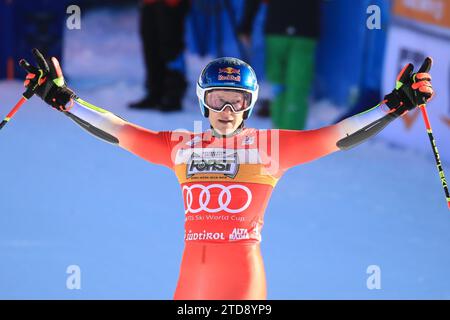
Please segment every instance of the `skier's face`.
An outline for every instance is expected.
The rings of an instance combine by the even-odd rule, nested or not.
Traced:
[[[227,106],[223,111],[219,112],[215,112],[210,109],[209,116],[209,120],[211,125],[219,134],[224,135],[232,134],[241,124],[243,120],[243,112],[237,113],[232,111],[231,107]]]

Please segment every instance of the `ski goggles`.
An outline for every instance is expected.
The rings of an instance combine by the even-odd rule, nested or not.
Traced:
[[[216,89],[204,90],[203,101],[204,105],[209,109],[215,112],[222,112],[226,107],[230,107],[234,113],[239,113],[244,112],[252,108],[252,93],[244,90],[240,90],[225,88]]]

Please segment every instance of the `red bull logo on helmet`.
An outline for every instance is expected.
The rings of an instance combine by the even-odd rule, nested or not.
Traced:
[[[218,80],[223,81],[241,81],[240,70],[232,67],[228,67],[224,68],[219,68],[219,71]]]
[[[240,74],[240,69],[238,69],[231,67],[228,67],[224,68],[219,68],[219,73],[234,74]]]

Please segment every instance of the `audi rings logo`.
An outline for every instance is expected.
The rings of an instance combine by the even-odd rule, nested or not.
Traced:
[[[223,211],[230,213],[239,213],[245,211],[249,206],[252,200],[252,193],[248,187],[241,185],[229,185],[213,184],[205,186],[200,184],[194,184],[190,186],[184,186],[182,190],[185,195],[185,204],[187,208],[185,213],[197,213],[203,211],[210,213],[217,213]],[[239,192],[240,193],[244,192],[246,196],[246,202],[238,207],[231,206],[234,194]],[[217,201],[213,200],[212,193],[215,190],[219,190]],[[194,195],[198,195],[198,204],[194,205]]]

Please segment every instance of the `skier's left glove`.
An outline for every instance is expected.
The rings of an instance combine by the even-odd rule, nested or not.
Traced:
[[[37,49],[33,49],[32,52],[36,60],[38,67],[33,66],[23,59],[19,62],[21,67],[25,69],[28,73],[25,80],[24,85],[27,89],[24,94],[24,97],[28,99],[34,94],[38,95],[41,99],[54,108],[60,111],[68,111],[69,108],[65,106],[69,103],[74,104],[72,99],[76,97],[75,93],[67,87],[58,61],[54,56],[50,59],[46,60],[42,54]]]
[[[414,65],[410,63],[405,66],[400,72],[397,77],[396,88],[389,94],[384,97],[386,104],[389,108],[394,110],[394,113],[400,116],[406,112],[428,102],[435,95],[431,83],[431,75],[428,73],[432,65],[432,58],[427,57],[417,73],[412,73],[414,69]]]

